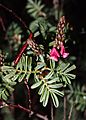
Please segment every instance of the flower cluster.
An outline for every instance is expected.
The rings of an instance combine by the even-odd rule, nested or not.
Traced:
[[[60,57],[61,55],[64,59],[65,58],[69,55],[69,53],[65,51],[65,48],[62,42],[61,43],[60,48],[61,48],[59,53],[55,47],[54,46],[51,50],[50,53],[50,59],[53,59],[54,61],[58,61],[58,60]]]

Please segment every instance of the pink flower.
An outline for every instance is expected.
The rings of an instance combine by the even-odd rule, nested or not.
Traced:
[[[66,52],[64,46],[62,42],[61,47],[61,49],[60,53],[64,59],[65,58],[70,54]]]
[[[53,59],[54,61],[58,61],[58,59],[60,56],[58,52],[54,46],[50,52],[50,59]]]

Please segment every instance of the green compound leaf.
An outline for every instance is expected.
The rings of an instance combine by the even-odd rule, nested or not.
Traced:
[[[70,66],[70,63],[65,63],[61,61],[58,66],[57,69],[57,77],[59,77],[59,82],[63,82],[64,84],[64,86],[71,84],[71,79],[75,79],[76,75],[69,73],[77,67],[74,65]]]
[[[57,90],[58,88],[62,88],[63,86],[63,84],[61,83],[57,83],[58,78],[54,78],[53,80],[46,81],[46,79],[45,78],[49,79],[53,76],[53,72],[51,71],[48,75],[44,76],[46,77],[42,79],[38,81],[35,81],[37,82],[30,87],[33,89],[39,87],[38,93],[40,96],[40,103],[41,101],[43,105],[45,108],[48,103],[49,97],[52,96],[53,98],[52,99],[55,107],[56,107],[60,104],[58,104],[59,102],[58,101],[58,97],[56,96],[60,96],[63,97],[63,95],[64,95],[62,91]],[[37,76],[36,74],[35,76]]]
[[[29,78],[31,73],[32,65],[32,58],[27,56],[23,55],[18,63],[16,67],[4,66],[3,65],[1,69],[4,77],[3,76],[3,80],[4,80],[8,81],[6,79],[11,79],[9,81],[14,81],[18,80],[20,82],[25,78]]]
[[[17,70],[13,70],[10,72],[5,76],[4,75],[4,79],[9,79],[13,77],[15,75],[16,71]]]
[[[4,100],[7,100],[8,99],[8,95],[9,97],[10,95],[14,90],[14,86],[18,83],[16,82],[20,82],[24,79],[27,79],[28,80],[30,76],[32,67],[32,58],[24,55],[23,54],[19,62],[15,67],[7,66],[2,66],[1,69],[1,75],[2,85],[0,85],[0,92],[1,90],[0,94],[0,98]]]
[[[40,12],[41,12],[44,7],[44,5],[43,5],[41,0],[38,1],[34,0],[36,1],[32,0],[28,0],[28,2],[26,7],[28,14],[29,12],[31,16],[35,18],[37,18],[38,17]]]

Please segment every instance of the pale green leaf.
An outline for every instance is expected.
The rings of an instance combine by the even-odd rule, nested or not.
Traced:
[[[39,80],[38,76],[35,74],[34,73],[34,78],[35,82],[38,82]]]
[[[57,77],[51,80],[49,80],[45,83],[50,84],[57,82],[59,78]]]
[[[17,69],[20,69],[22,72],[23,67],[22,69],[22,60],[21,59],[23,58],[21,58],[17,65]]]
[[[18,79],[18,82],[21,82],[24,78],[26,74],[24,73],[25,74],[21,74]]]
[[[44,59],[43,55],[40,54],[39,57],[40,57],[40,61],[43,63],[44,63]]]
[[[51,26],[53,27],[50,27],[49,32],[51,32],[56,31],[56,27],[55,26]]]
[[[26,56],[25,59],[25,68],[24,69],[27,73],[28,69],[27,70],[28,66],[27,68],[28,65],[27,60],[28,62],[28,56]]]
[[[2,99],[6,101],[7,100],[7,96],[5,95],[5,91],[2,91],[1,98],[2,96]]]
[[[40,32],[38,31],[34,33],[34,37],[36,37],[40,35]]]
[[[38,81],[38,82],[32,85],[31,88],[32,89],[34,89],[38,87],[42,84],[42,81]]]
[[[16,82],[12,81],[12,80],[7,78],[7,79],[2,78],[4,83],[11,85],[11,86],[16,85]]]
[[[31,71],[32,67],[32,58],[31,56],[28,60],[28,70]]]
[[[38,93],[40,96],[43,92],[45,87],[44,83],[40,88],[38,92]]]
[[[26,75],[26,79],[29,80],[31,73],[27,73]]]
[[[65,76],[63,75],[61,75],[62,82],[63,81],[66,83],[64,84],[69,84]]]
[[[36,12],[35,11],[35,9],[33,8],[31,8],[27,11],[30,13]]]
[[[44,7],[44,5],[41,5],[40,8],[40,12]]]
[[[6,90],[4,91],[6,96],[9,96],[9,94]]]
[[[47,91],[47,87],[46,86],[40,98],[40,102],[46,101],[45,100],[46,96],[48,89]]]
[[[60,71],[62,72],[66,70],[70,65],[70,63],[69,63]]]
[[[48,102],[49,96],[49,91],[47,91],[46,94],[45,100],[43,101],[43,105],[45,108]]]
[[[57,96],[53,93],[51,93],[51,97],[54,105],[56,108],[59,106],[59,102]]]
[[[54,69],[55,67],[55,61],[51,59],[50,61],[50,65],[51,69]]]
[[[27,55],[32,55],[33,53],[33,51],[29,51],[31,50],[27,51]]]
[[[3,72],[6,71],[12,71],[14,68],[10,66],[2,66],[1,69]]]
[[[39,64],[35,67],[35,71],[36,71],[44,67],[45,65],[45,63],[41,63]]]
[[[71,79],[75,79],[76,75],[72,74],[67,74],[67,76]]]
[[[63,97],[64,93],[56,89],[50,89],[50,92],[58,95],[62,97]]]
[[[17,82],[11,81],[10,80],[9,85],[13,86],[17,84]]]
[[[18,73],[15,75],[14,76],[12,79],[12,81],[16,81],[20,75],[22,73]]]
[[[44,79],[50,79],[54,73],[53,71],[52,71],[47,74],[49,75],[46,75]]]
[[[37,4],[40,6],[41,4],[41,0],[39,0]]]
[[[9,91],[11,94],[14,90],[15,89],[11,87],[11,86],[3,84]]]
[[[70,84],[71,84],[71,82],[69,78],[67,77],[69,76],[65,76],[66,78],[67,83]]]
[[[16,71],[14,70],[13,69],[10,73],[4,76],[4,79],[9,79],[13,77],[15,75]]]
[[[64,85],[59,83],[57,84],[51,84],[47,86],[50,88],[60,88]]]
[[[63,72],[66,73],[67,73],[75,69],[76,67],[77,66],[73,65],[72,66],[68,68]]]

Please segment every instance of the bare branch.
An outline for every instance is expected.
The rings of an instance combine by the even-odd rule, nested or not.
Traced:
[[[42,119],[43,120],[48,120],[47,116],[46,115],[44,116],[38,113],[35,113],[35,112],[31,110],[31,111],[28,109],[18,104],[18,105],[13,104],[9,103],[6,102],[6,104],[4,101],[3,106],[3,107],[7,106],[11,108],[11,107],[14,108],[18,108],[28,113],[32,113],[30,114],[33,115],[35,114],[35,116]]]

